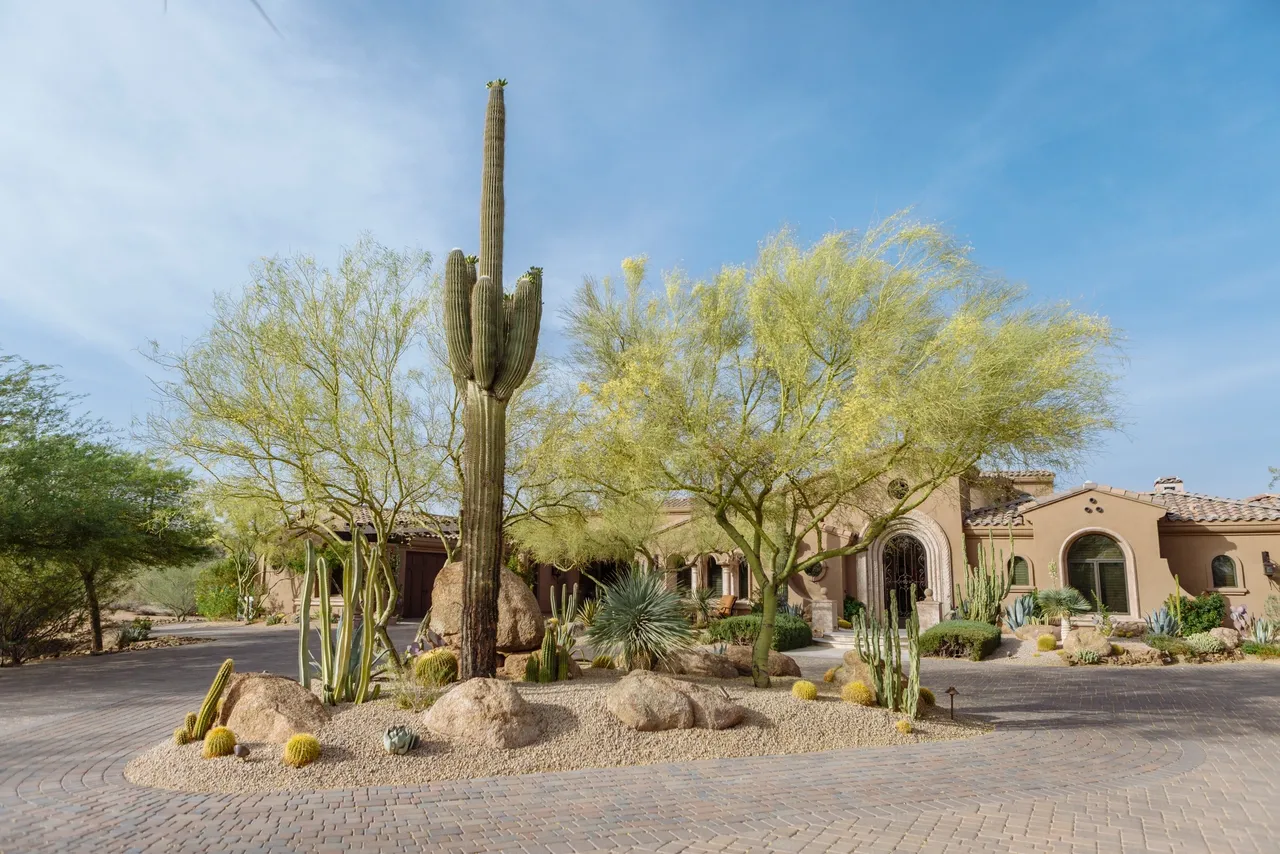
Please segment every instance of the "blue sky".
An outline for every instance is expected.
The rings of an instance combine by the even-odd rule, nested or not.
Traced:
[[[285,37],[278,38],[245,0],[72,0],[44,4],[6,0],[0,14],[0,349],[59,366],[93,411],[124,427],[148,411],[155,368],[136,351],[153,337],[170,348],[202,332],[213,292],[241,287],[259,256],[307,251],[330,261],[364,229],[387,244],[444,252],[476,243],[484,80],[508,77],[507,269],[546,268],[550,318],[585,275],[611,275],[625,256],[647,252],[656,266],[706,274],[723,263],[750,260],[760,239],[786,223],[810,240],[833,228],[858,228],[909,205],[972,244],[978,261],[1030,287],[1035,300],[1063,300],[1110,317],[1125,333],[1128,362],[1122,392],[1128,426],[1060,485],[1092,480],[1144,490],[1158,475],[1179,474],[1193,491],[1242,496],[1268,488],[1268,466],[1280,464],[1280,6],[1272,2],[979,3],[575,2],[342,3],[260,0]],[[555,349],[559,332],[553,319],[543,345]]]

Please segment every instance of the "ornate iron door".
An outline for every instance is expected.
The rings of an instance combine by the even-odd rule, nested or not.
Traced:
[[[884,604],[886,610],[890,607],[890,603],[896,599],[900,619],[911,612],[911,585],[916,585],[916,599],[922,599],[928,584],[927,562],[924,547],[916,538],[906,534],[899,534],[891,538],[885,545],[883,559],[885,597]]]

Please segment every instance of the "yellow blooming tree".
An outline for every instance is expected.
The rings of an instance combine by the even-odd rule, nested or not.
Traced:
[[[896,215],[864,234],[834,233],[805,248],[787,231],[765,241],[752,265],[725,267],[707,281],[691,281],[678,271],[667,275],[660,296],[646,289],[644,258],[623,262],[624,282],[585,283],[567,314],[574,363],[581,372],[587,404],[578,425],[576,474],[603,496],[639,494],[689,498],[743,555],[762,603],[762,625],[754,652],[754,683],[768,686],[767,662],[780,591],[795,574],[867,548],[889,523],[977,464],[1071,465],[1113,421],[1115,335],[1105,319],[1077,312],[1064,305],[1027,305],[1022,290],[981,269],[941,229]],[[856,541],[802,550],[802,541],[816,539],[825,521],[865,521],[865,534]]]

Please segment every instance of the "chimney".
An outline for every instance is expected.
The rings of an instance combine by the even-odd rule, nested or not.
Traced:
[[[1156,479],[1154,486],[1154,492],[1158,494],[1173,493],[1185,493],[1184,485],[1181,478],[1174,476],[1167,476]]]

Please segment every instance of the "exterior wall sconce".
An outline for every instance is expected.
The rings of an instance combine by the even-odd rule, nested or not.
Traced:
[[[1262,561],[1265,575],[1271,577],[1275,575],[1276,571],[1276,566],[1270,558],[1268,551],[1262,551]]]

